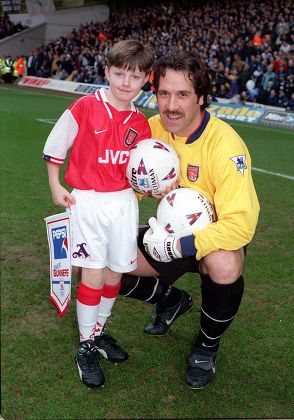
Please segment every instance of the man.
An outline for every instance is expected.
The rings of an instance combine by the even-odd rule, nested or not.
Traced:
[[[243,295],[243,271],[245,248],[254,235],[259,213],[259,206],[251,175],[251,159],[246,146],[240,137],[228,124],[209,114],[206,110],[210,81],[208,73],[202,60],[191,53],[174,51],[160,58],[154,68],[154,84],[157,96],[160,115],[156,115],[149,120],[152,132],[152,137],[161,139],[172,145],[178,153],[181,163],[180,187],[194,188],[203,193],[214,206],[218,220],[196,234],[177,239],[168,233],[160,226],[155,218],[150,218],[150,229],[141,229],[138,240],[138,268],[131,273],[123,275],[120,294],[126,296],[156,304],[156,311],[145,331],[149,335],[165,335],[175,320],[181,315],[189,311],[193,305],[191,295],[171,285],[186,272],[200,273],[202,299],[200,327],[192,352],[188,359],[186,378],[187,385],[194,389],[204,388],[214,377],[217,351],[222,336],[236,315]]]

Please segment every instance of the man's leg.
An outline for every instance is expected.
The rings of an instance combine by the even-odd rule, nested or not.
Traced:
[[[186,375],[186,381],[189,387],[196,389],[202,389],[213,379],[215,371],[215,362],[220,340],[222,336],[229,326],[237,313],[243,294],[244,284],[243,282],[242,271],[244,259],[244,249],[237,251],[219,251],[210,254],[202,261],[201,268],[205,274],[201,274],[202,286],[201,284],[202,298],[202,303],[199,333],[194,346],[192,353],[188,359],[188,367]]]
[[[197,272],[198,268],[197,261],[193,258],[175,260],[169,263],[161,263],[154,260],[147,254],[144,248],[142,239],[146,229],[140,229],[138,241],[138,268],[130,274],[124,274],[122,278],[120,294],[124,296],[133,298],[147,302],[152,304],[156,304],[156,311],[155,316],[152,316],[151,321],[145,329],[146,333],[154,335],[165,335],[175,320],[180,316],[186,313],[192,308],[193,304],[192,297],[184,291],[171,285],[187,271]]]
[[[158,271],[149,264],[140,250],[138,250],[138,268],[131,273],[123,274],[121,284],[120,294],[126,297],[129,297],[147,302],[151,304],[160,304],[164,301],[171,303],[177,302],[181,296],[180,290],[172,286],[166,279],[161,276]]]

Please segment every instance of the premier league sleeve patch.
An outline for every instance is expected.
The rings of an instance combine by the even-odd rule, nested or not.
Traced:
[[[244,177],[244,170],[247,169],[246,160],[246,156],[244,153],[243,155],[239,155],[229,158],[235,163],[236,167],[237,171],[239,171]]]
[[[70,303],[71,291],[71,256],[70,215],[69,211],[51,216],[45,218],[50,257],[50,299],[55,306],[61,318],[64,315],[68,308]]]

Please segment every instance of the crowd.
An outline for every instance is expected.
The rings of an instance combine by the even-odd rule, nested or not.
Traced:
[[[224,98],[236,103],[248,101],[282,107],[294,111],[294,55],[293,8],[290,0],[267,0],[263,2],[253,1],[230,0],[224,3],[213,0],[206,2],[187,0],[180,2],[164,1],[142,8],[138,7],[111,13],[109,20],[105,22],[92,22],[73,29],[72,32],[34,50],[27,58],[27,74],[42,77],[54,77],[60,79],[87,83],[106,84],[104,69],[106,57],[110,47],[120,39],[135,38],[152,45],[159,57],[171,48],[182,50],[199,52],[209,69],[213,80],[212,99]]]
[[[7,12],[4,12],[3,15],[0,15],[0,39],[2,39],[8,36],[10,36],[25,29],[25,28],[21,23],[15,24],[11,21]]]

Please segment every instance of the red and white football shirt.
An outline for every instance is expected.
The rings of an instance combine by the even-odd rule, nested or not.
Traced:
[[[131,109],[126,111],[118,111],[109,104],[103,87],[94,94],[82,97],[69,106],[56,123],[47,139],[44,149],[44,160],[53,164],[62,165],[66,157],[68,149],[72,147],[64,179],[67,184],[74,188],[82,190],[94,190],[98,192],[120,191],[131,187],[126,179],[126,170],[129,158],[130,149],[141,140],[151,138],[151,133],[146,117],[131,104]]]

